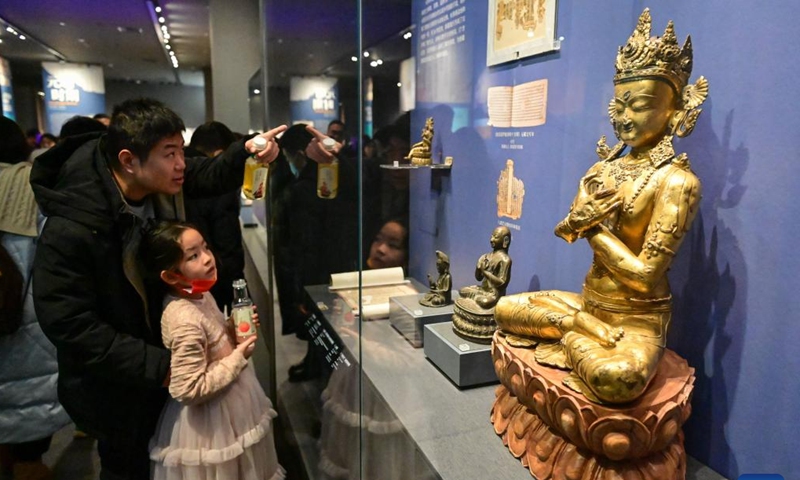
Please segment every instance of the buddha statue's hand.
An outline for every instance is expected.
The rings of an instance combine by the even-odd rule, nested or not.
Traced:
[[[615,189],[607,189],[602,187],[597,173],[592,173],[581,180],[578,193],[567,217],[564,221],[564,231],[581,236],[587,231],[598,225],[616,210],[622,203],[622,194]]]
[[[610,326],[593,315],[582,311],[577,311],[574,315],[564,318],[558,325],[562,332],[571,331],[585,335],[593,339],[603,346],[609,348],[614,347],[617,341],[621,339],[624,335],[624,330],[618,326],[617,328]]]

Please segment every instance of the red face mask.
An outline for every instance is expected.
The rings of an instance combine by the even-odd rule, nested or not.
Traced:
[[[192,295],[207,292],[214,286],[217,280],[216,277],[213,279],[194,279],[190,280],[180,274],[173,273],[184,285],[176,286],[188,294]],[[184,286],[188,283],[189,287]]]
[[[190,281],[191,288],[185,287],[182,289],[189,294],[201,294],[209,291],[214,286],[216,282],[216,278],[212,279],[195,279]]]

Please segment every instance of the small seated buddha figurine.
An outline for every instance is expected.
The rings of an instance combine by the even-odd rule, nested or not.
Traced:
[[[461,336],[480,343],[489,343],[496,328],[494,319],[495,307],[499,298],[503,296],[510,281],[512,261],[508,253],[511,240],[510,230],[505,225],[495,228],[490,238],[490,243],[493,248],[492,252],[481,255],[476,264],[475,277],[481,284],[464,287],[459,290],[460,298],[455,303],[453,320],[455,332]]]
[[[663,355],[671,314],[671,295],[667,272],[697,213],[701,190],[700,182],[691,169],[686,154],[675,155],[672,137],[691,134],[709,89],[704,77],[689,85],[693,57],[690,37],[680,49],[671,20],[661,38],[650,35],[651,20],[649,10],[644,10],[628,43],[617,52],[614,94],[607,111],[619,143],[610,148],[602,137],[596,151],[600,158],[579,182],[577,194],[565,219],[555,227],[555,234],[569,243],[585,240],[594,252],[593,262],[586,276],[582,293],[549,290],[503,297],[496,306],[495,319],[508,344],[517,347],[534,347],[537,363],[572,371],[562,383],[596,403],[619,404],[636,400],[647,388]]]
[[[414,165],[431,165],[432,161],[432,152],[431,147],[434,134],[434,122],[433,117],[428,117],[421,133],[422,138],[420,142],[413,144],[406,158],[408,160]]]
[[[431,275],[427,275],[430,291],[418,302],[422,305],[430,307],[441,307],[446,306],[452,303],[451,296],[451,292],[452,284],[451,275],[449,271],[450,263],[448,255],[438,250],[436,252],[437,259],[436,263],[438,275],[438,278],[434,281]]]

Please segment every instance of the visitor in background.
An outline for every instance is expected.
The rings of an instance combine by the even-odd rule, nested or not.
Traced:
[[[111,117],[108,115],[104,113],[97,113],[99,114],[95,114],[92,118],[103,124],[103,125],[107,127],[109,126],[111,121]]]
[[[208,198],[186,199],[186,219],[196,226],[208,242],[217,259],[217,282],[210,291],[221,311],[229,311],[233,296],[232,282],[237,279],[244,278],[244,255],[241,228],[239,217],[240,211],[240,194],[238,190],[215,197]],[[187,157],[201,156],[208,157],[216,157],[236,141],[235,135],[227,126],[220,122],[212,121],[199,126],[192,135],[190,145],[184,149]]]
[[[107,129],[107,125],[95,119],[89,117],[76,115],[72,117],[62,125],[59,135],[60,140],[68,137],[95,132],[105,132]]]
[[[31,283],[31,274],[41,218],[29,181],[32,164],[26,161],[31,149],[22,130],[15,122],[5,117],[0,117],[0,199],[0,257],[0,273],[4,278],[0,279],[0,331],[0,429],[0,463],[5,473],[12,473],[14,479],[40,480],[50,478],[51,472],[42,462],[42,456],[49,448],[53,433],[69,423],[70,419],[58,401],[57,388],[58,367],[55,348],[43,334],[34,311]],[[12,286],[9,282],[16,268],[18,283]]]

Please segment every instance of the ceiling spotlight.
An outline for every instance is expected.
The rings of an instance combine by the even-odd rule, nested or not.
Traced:
[[[171,50],[171,46],[168,44],[166,44],[165,47],[167,50]]]
[[[375,62],[379,65],[382,65],[383,64],[383,60],[379,59]]]
[[[370,61],[370,66],[373,67],[377,67],[378,64],[377,61],[372,61],[371,63]]]
[[[168,28],[166,25],[162,25],[161,28],[162,32],[167,32]]]
[[[160,6],[156,6],[155,8],[155,12],[157,13],[161,13],[162,9]]]
[[[26,40],[26,39],[25,35],[19,35],[19,39],[22,40]]]
[[[363,55],[365,56],[363,57],[369,57],[370,55],[368,51],[364,51]]]
[[[356,56],[352,56],[351,59],[352,62],[356,62],[358,61],[358,57]]]
[[[17,35],[17,32],[11,27],[7,27],[6,30],[10,33]]]
[[[4,43],[3,42],[2,38],[1,40],[0,38],[0,44]]]
[[[171,38],[170,34],[166,33],[164,33],[163,36],[165,40],[169,40]]]
[[[412,36],[412,32],[408,31],[410,32],[406,32],[403,36],[403,38],[407,40],[411,38]]]
[[[397,87],[402,87],[402,83],[401,82],[397,82]]]
[[[175,56],[175,52],[174,51],[171,51],[170,50],[169,55],[173,57]]]
[[[64,26],[67,24],[64,22],[59,22],[59,25],[63,27]]]
[[[38,95],[42,97],[46,96],[44,95],[46,94],[42,91],[38,91],[37,94]]]
[[[253,94],[258,95],[262,92],[258,89],[254,89],[253,92]]]
[[[163,16],[160,16],[158,19],[159,23],[164,24],[166,20]]]

